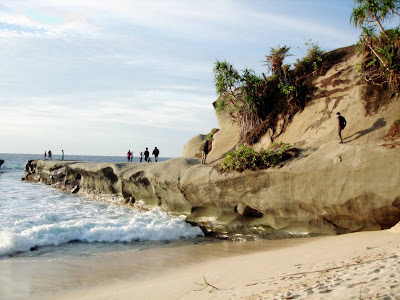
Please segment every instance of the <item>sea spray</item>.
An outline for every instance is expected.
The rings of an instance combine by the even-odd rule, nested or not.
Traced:
[[[24,164],[28,159],[13,159],[7,159],[8,165],[0,176],[0,255],[6,255],[33,250],[41,247],[62,245],[71,242],[96,243],[129,243],[137,241],[170,241],[185,238],[191,238],[203,235],[202,231],[178,218],[173,218],[160,210],[144,211],[137,211],[130,208],[112,204],[99,202],[76,195],[67,194],[43,184],[23,182],[19,180],[22,176]]]

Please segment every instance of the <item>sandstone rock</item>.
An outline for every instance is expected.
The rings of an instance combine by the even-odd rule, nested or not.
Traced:
[[[229,117],[226,113],[215,113],[218,120],[220,130],[214,134],[214,139],[212,145],[212,149],[207,157],[207,163],[212,163],[224,156],[228,152],[236,148],[238,144],[240,135],[240,128],[237,124],[233,123]]]
[[[335,234],[366,230],[389,229],[400,221],[400,147],[393,147],[389,149],[381,146],[383,137],[391,124],[399,117],[400,101],[394,101],[371,112],[369,99],[365,97],[365,89],[355,68],[359,58],[356,54],[349,51],[347,56],[324,76],[315,79],[316,93],[304,110],[294,116],[292,121],[277,140],[293,144],[299,149],[299,156],[283,164],[281,168],[239,173],[220,173],[214,166],[225,154],[238,146],[240,128],[225,114],[217,114],[220,131],[214,135],[213,147],[207,158],[211,165],[201,165],[199,160],[192,158],[202,138],[198,136],[189,141],[184,151],[186,157],[155,164],[123,163],[113,164],[43,161],[31,161],[27,163],[25,174],[27,180],[40,181],[68,191],[76,190],[78,194],[100,196],[136,206],[158,207],[174,215],[184,215],[187,221],[201,226],[208,231],[213,231],[224,237],[232,237],[258,234],[264,236],[282,232],[304,234]],[[348,124],[342,134],[345,144],[338,144],[336,129],[336,111],[344,115]],[[264,136],[254,148],[269,148],[270,136]]]
[[[198,135],[189,140],[184,146],[183,155],[181,156],[186,157],[201,157],[201,152],[200,147],[201,145],[205,140],[207,136],[205,135],[199,134],[201,135]]]
[[[374,146],[350,146],[340,148],[334,143],[312,151],[305,157],[299,157],[289,162],[281,168],[230,174],[220,173],[210,166],[201,165],[198,159],[178,158],[155,164],[132,164],[124,163],[112,164],[36,161],[30,162],[34,170],[27,178],[33,180],[40,177],[40,181],[68,190],[79,184],[79,194],[120,196],[120,202],[138,200],[148,208],[158,207],[174,215],[184,215],[188,221],[198,224],[210,231],[218,232],[221,236],[232,236],[238,233],[264,235],[279,231],[303,234],[334,234],[365,230],[373,230],[390,228],[400,221],[400,190],[398,186],[400,179],[400,164],[392,165],[390,161],[400,161],[400,152]],[[342,163],[335,163],[333,159],[340,155]],[[351,165],[355,156],[361,161],[355,165]],[[331,157],[328,153],[335,153]]]

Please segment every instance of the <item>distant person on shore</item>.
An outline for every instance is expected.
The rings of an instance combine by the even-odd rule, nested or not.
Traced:
[[[128,162],[130,162],[131,156],[131,152],[129,149],[127,153],[127,158]]]
[[[159,161],[158,160],[159,152],[159,150],[156,146],[152,152],[152,155],[154,155],[155,162]]]
[[[202,160],[201,164],[205,164],[206,162],[206,158],[209,152],[210,147],[209,142],[210,141],[205,141],[205,142],[202,149]]]
[[[147,146],[146,149],[144,152],[144,156],[145,162],[148,162],[149,160],[149,152]]]
[[[139,157],[140,155],[140,162],[142,162],[143,158],[143,152],[140,152]]]
[[[50,149],[48,152],[48,156],[49,160],[52,160],[52,153]]]
[[[47,158],[47,152],[45,150],[44,155],[44,160],[48,159]]]
[[[64,150],[62,150],[62,156],[61,160],[64,161]]]
[[[342,137],[341,135],[341,131],[346,127],[347,123],[346,119],[342,116],[341,116],[340,112],[337,112],[338,124],[338,131],[337,129],[339,139],[341,144],[343,143]]]
[[[133,151],[131,151],[130,158],[130,162],[134,161],[133,160]]]

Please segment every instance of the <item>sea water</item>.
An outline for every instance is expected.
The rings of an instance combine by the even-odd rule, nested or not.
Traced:
[[[0,259],[36,257],[58,257],[90,255],[98,253],[111,253],[125,251],[136,251],[144,248],[162,246],[167,243],[175,242],[202,236],[202,231],[179,218],[173,218],[158,209],[144,212],[119,205],[101,202],[76,195],[63,192],[41,183],[33,183],[22,181],[26,162],[31,159],[43,159],[42,155],[12,154],[0,154],[0,158],[6,161],[0,168]],[[123,162],[127,160],[123,157],[97,156],[64,156],[68,160],[107,162]],[[52,159],[61,159],[57,155]],[[168,158],[160,158],[160,162]]]

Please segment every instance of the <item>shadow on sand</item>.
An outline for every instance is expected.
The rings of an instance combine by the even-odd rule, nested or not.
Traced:
[[[348,137],[347,137],[342,140],[345,140],[345,143],[348,143],[358,139],[363,136],[367,134],[383,127],[386,125],[386,120],[385,122],[384,118],[381,118],[377,120],[370,128],[363,130],[357,132]]]

